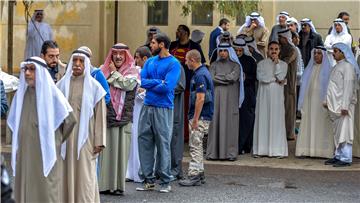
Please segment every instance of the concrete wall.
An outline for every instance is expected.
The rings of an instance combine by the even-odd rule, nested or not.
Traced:
[[[79,1],[60,3],[56,1],[46,1],[44,2],[35,2],[31,10],[41,8],[45,10],[45,21],[49,23],[53,29],[55,35],[55,39],[60,46],[61,52],[61,61],[67,61],[72,51],[80,46],[85,45],[91,48],[93,52],[92,63],[97,66],[103,62],[109,49],[114,43],[114,2],[102,1]],[[262,1],[259,5],[259,11],[265,19],[266,25],[270,30],[275,22],[275,18],[280,11],[284,10],[289,12],[293,16],[299,20],[305,17],[311,18],[324,40],[328,29],[337,15],[341,11],[348,11],[351,16],[350,26],[354,39],[358,39],[360,35],[360,1],[356,0],[350,1],[327,1],[323,0],[315,1],[268,1]],[[130,48],[131,54],[139,46],[144,45],[146,38],[146,30],[152,25],[147,25],[147,4],[143,1],[119,1],[118,21],[118,41],[127,44]],[[205,37],[201,45],[206,56],[208,49],[208,41],[210,33],[217,25],[220,18],[225,17],[215,10],[213,16],[213,26],[198,26],[192,25],[191,19],[191,15],[185,17],[181,15],[181,7],[177,2],[169,1],[169,14],[167,26],[158,26],[163,32],[167,33],[173,41],[175,38],[175,33],[176,29],[179,24],[185,24],[189,26],[191,30],[199,29],[206,33]],[[14,62],[15,69],[23,59],[25,43],[26,27],[24,16],[24,9],[22,1],[18,1],[15,10],[14,35]],[[1,0],[0,9],[0,56],[1,58],[0,67],[6,71],[7,47],[7,3]],[[239,27],[235,23],[235,19],[231,19],[231,27],[230,32],[235,34]]]

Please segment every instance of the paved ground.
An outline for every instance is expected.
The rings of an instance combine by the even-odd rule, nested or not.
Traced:
[[[138,184],[128,182],[125,195],[121,197],[107,196],[101,196],[102,202],[241,202],[324,202],[359,202],[360,198],[360,172],[356,171],[317,171],[286,169],[278,169],[262,167],[232,166],[227,166],[214,164],[206,166],[207,174],[207,183],[202,186],[194,187],[179,187],[176,182],[172,182],[173,192],[167,194],[163,194],[155,191],[151,192],[138,192],[135,189]]]

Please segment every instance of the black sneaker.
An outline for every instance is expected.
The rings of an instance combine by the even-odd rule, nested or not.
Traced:
[[[337,160],[337,162],[333,164],[333,167],[344,167],[351,166],[351,163],[347,162],[344,162],[340,160]]]
[[[153,191],[155,188],[155,184],[153,183],[144,183],[142,187],[137,187],[136,190],[139,191]]]
[[[182,180],[179,181],[179,185],[184,186],[199,186],[201,185],[201,181],[200,174],[199,175],[191,176],[187,177],[186,179]]]
[[[205,184],[206,183],[205,176],[204,172],[200,172],[199,174],[200,176],[201,184]]]
[[[326,165],[332,165],[336,163],[338,161],[340,161],[334,157],[334,158],[329,159],[323,163]]]

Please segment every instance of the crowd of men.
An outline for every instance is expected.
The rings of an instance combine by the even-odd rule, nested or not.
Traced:
[[[307,18],[298,21],[288,13],[283,11],[276,17],[277,23],[269,32],[261,15],[256,12],[251,13],[234,37],[229,33],[230,21],[224,18],[209,36],[209,67],[200,44],[205,34],[199,30],[190,31],[187,25],[179,25],[176,31],[176,41],[171,41],[167,35],[154,26],[147,31],[147,42],[132,54],[125,43],[117,43],[111,47],[102,65],[98,68],[91,64],[92,50],[85,46],[75,49],[66,65],[59,60],[60,50],[56,42],[51,39],[41,42],[41,48],[26,50],[26,60],[21,63],[20,84],[11,104],[7,122],[12,134],[12,153],[11,162],[15,179],[15,200],[19,202],[100,202],[99,194],[124,195],[126,180],[142,183],[136,190],[141,191],[157,190],[164,193],[171,192],[170,182],[178,180],[180,186],[192,186],[205,184],[204,159],[236,161],[240,154],[251,153],[254,158],[263,156],[283,158],[288,156],[288,140],[296,138],[296,156],[329,158],[324,164],[336,167],[351,166],[353,156],[360,157],[360,107],[357,102],[359,87],[359,52],[356,60],[352,48],[352,37],[347,26],[350,15],[343,11],[334,22],[324,43],[311,20]],[[33,23],[28,29],[28,41],[41,33],[45,33],[50,29],[41,30],[42,19],[37,10]],[[187,175],[183,174],[182,164],[184,141],[189,141],[190,161]],[[297,137],[295,126],[298,109],[301,113],[300,128]],[[1,116],[7,112],[6,98],[1,98]],[[31,46],[39,46],[38,42]]]

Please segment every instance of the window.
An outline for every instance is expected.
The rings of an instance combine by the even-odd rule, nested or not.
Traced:
[[[168,25],[168,1],[154,1],[153,5],[148,5],[148,25]]]
[[[206,2],[201,2],[201,4],[196,4],[192,5],[191,9],[192,11],[192,24],[195,25],[212,26],[213,24],[213,3],[208,1],[204,1]]]

